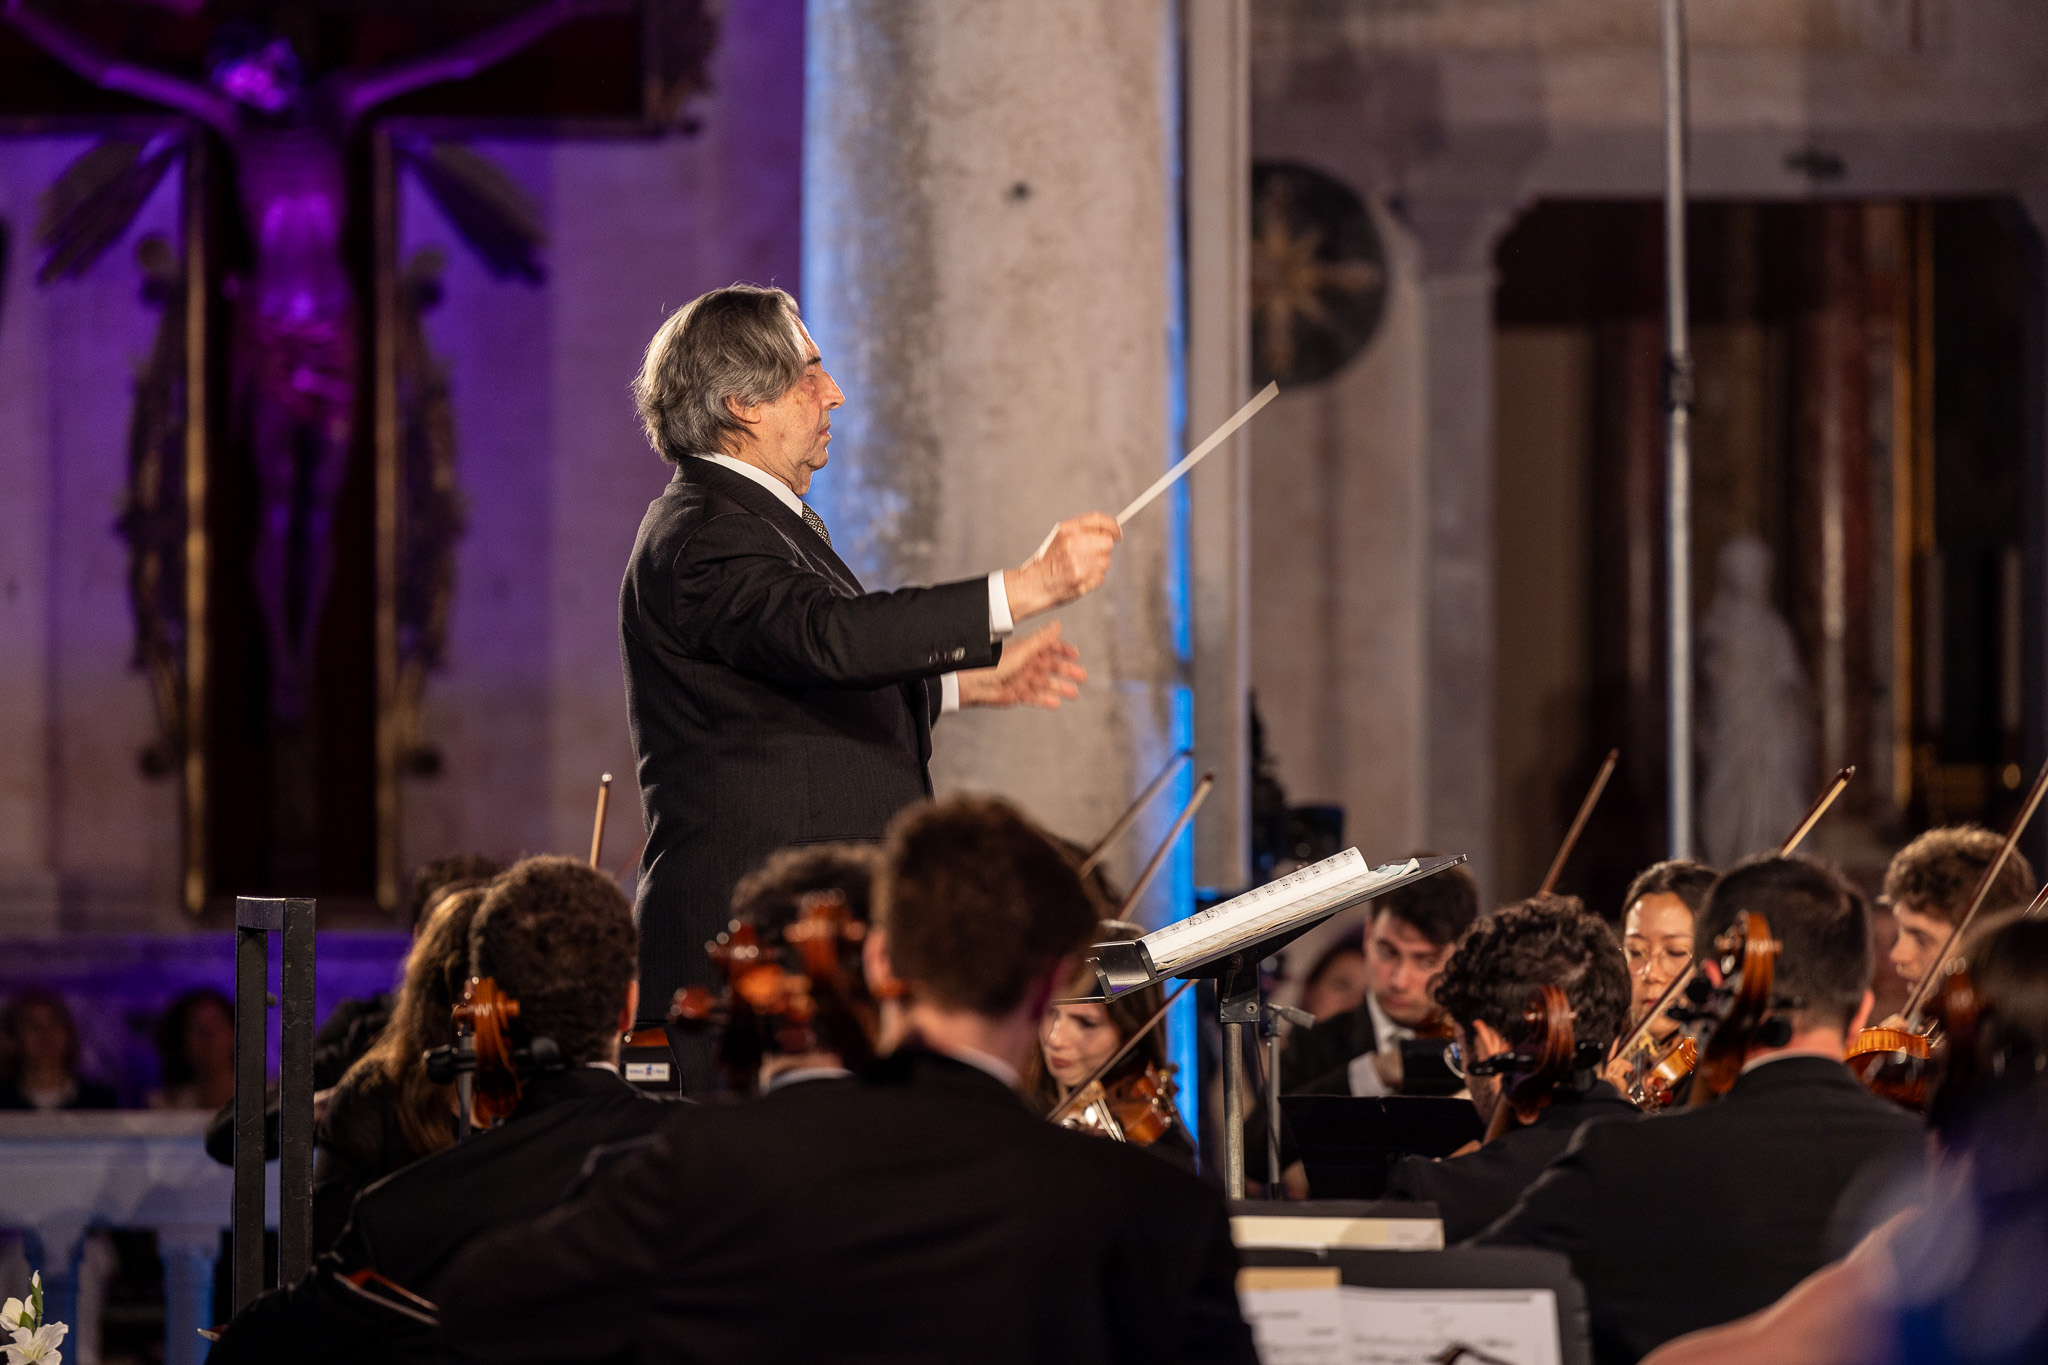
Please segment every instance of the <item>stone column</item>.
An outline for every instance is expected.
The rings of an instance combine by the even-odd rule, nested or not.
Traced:
[[[870,588],[951,580],[1022,562],[1056,520],[1095,508],[1114,512],[1158,475],[1168,461],[1174,354],[1172,273],[1175,43],[1169,0],[1041,0],[1026,6],[953,0],[812,0],[808,9],[802,306],[828,366],[847,394],[827,467],[811,495],[842,552]],[[1162,500],[1132,522],[1107,586],[1058,614],[1091,674],[1080,701],[1061,709],[947,716],[936,728],[933,770],[940,791],[976,788],[1006,794],[1067,838],[1091,842],[1190,733],[1175,500]],[[1110,866],[1128,881],[1174,812],[1165,799]],[[1147,906],[1153,918],[1186,901],[1186,848]]]
[[[1468,854],[1485,906],[1516,889],[1497,887],[1494,842],[1495,757],[1494,472],[1494,399],[1493,248],[1514,217],[1515,205],[1498,201],[1434,198],[1408,201],[1403,210],[1422,250],[1423,372],[1423,443],[1427,537],[1425,552],[1423,842],[1436,851]]]

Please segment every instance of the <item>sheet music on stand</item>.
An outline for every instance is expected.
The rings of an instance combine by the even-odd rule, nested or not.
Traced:
[[[1370,867],[1354,847],[1134,940],[1094,945],[1090,952],[1105,996],[1114,996],[1173,977],[1223,975],[1225,961],[1251,950],[1254,960],[1269,956],[1295,937],[1334,914],[1465,861],[1464,855],[1429,857]]]
[[[1427,1365],[1455,1358],[1463,1365],[1561,1365],[1556,1295],[1548,1289],[1390,1289],[1344,1285],[1324,1287],[1241,1287],[1240,1298],[1262,1361],[1270,1365]]]

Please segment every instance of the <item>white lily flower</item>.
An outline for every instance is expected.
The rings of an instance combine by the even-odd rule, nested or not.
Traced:
[[[6,1365],[62,1365],[62,1356],[59,1347],[68,1331],[66,1323],[44,1324],[31,1332],[21,1328],[13,1331],[14,1343],[4,1348],[7,1358]]]

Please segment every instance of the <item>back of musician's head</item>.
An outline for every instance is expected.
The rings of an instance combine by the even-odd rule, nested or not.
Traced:
[[[1677,897],[1696,919],[1717,876],[1711,867],[1691,859],[1670,859],[1653,864],[1638,875],[1631,883],[1622,901],[1621,912],[1623,916],[1645,896],[1662,894]]]
[[[604,1059],[617,1034],[619,1015],[636,972],[638,938],[628,901],[608,875],[570,857],[547,856],[522,859],[493,882],[470,929],[471,974],[491,978],[521,1006],[513,1031],[518,1038],[551,1037],[571,1065]]]
[[[1479,895],[1476,880],[1465,865],[1459,864],[1381,896],[1373,902],[1375,916],[1389,912],[1439,947],[1455,944],[1479,917]],[[1420,851],[1410,856],[1425,859],[1436,855]]]
[[[1872,981],[1874,947],[1868,910],[1863,901],[1841,878],[1819,865],[1799,859],[1764,856],[1738,864],[1715,882],[1698,917],[1695,941],[1702,960],[1716,955],[1715,941],[1745,911],[1762,915],[1782,948],[1774,966],[1775,994],[1799,998],[1803,1005],[1792,1015],[1795,1028],[1844,1028],[1855,1016]]]
[[[957,796],[913,806],[893,822],[886,842],[876,897],[877,919],[887,929],[890,966],[916,998],[941,1007],[1001,1018],[1020,1007],[1035,980],[1092,940],[1102,910],[1086,889],[1073,864],[1046,833],[1004,800],[981,796]]]
[[[1562,987],[1574,1012],[1574,1041],[1609,1048],[1624,1028],[1632,993],[1626,961],[1610,927],[1573,896],[1539,895],[1480,919],[1459,943],[1434,982],[1433,995],[1440,1007],[1461,1026],[1484,1022],[1512,1043],[1522,1035],[1521,1019],[1532,991],[1547,984]]]
[[[802,916],[806,898],[823,892],[836,895],[852,922],[863,927],[871,922],[873,885],[880,856],[874,846],[842,843],[796,847],[778,851],[761,867],[740,880],[732,897],[733,922],[754,927],[762,949],[777,952],[792,971],[806,972],[804,957],[786,933]],[[839,968],[836,982],[811,981],[815,1010],[804,1051],[821,1050],[836,1054],[849,1068],[857,1070],[874,1057],[876,1016],[861,964],[862,936],[843,936],[835,948]],[[720,1039],[720,1058],[737,1090],[749,1089],[766,1056],[791,1050],[778,1019],[758,1015],[736,991],[731,1017]]]
[[[1925,831],[1896,854],[1887,868],[1882,894],[1883,902],[1953,923],[1967,911],[1970,898],[1983,874],[2003,845],[2003,837],[1979,826],[1950,826]],[[2002,867],[1986,898],[1984,910],[1990,912],[2028,903],[2036,884],[2032,868],[2016,848]]]
[[[738,284],[705,293],[672,313],[651,339],[631,388],[644,429],[655,450],[671,463],[688,455],[727,452],[730,439],[744,427],[726,401],[748,406],[777,400],[804,376],[808,361],[795,300],[782,289]]]

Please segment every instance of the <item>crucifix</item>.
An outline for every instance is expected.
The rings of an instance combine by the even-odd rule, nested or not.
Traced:
[[[380,410],[389,391],[419,397],[420,384],[373,382],[377,365],[431,370],[417,317],[438,295],[438,283],[365,247],[396,248],[389,223],[358,224],[396,213],[388,186],[362,184],[406,166],[493,275],[541,284],[543,228],[518,186],[477,153],[379,118],[420,111],[419,92],[435,91],[439,121],[562,118],[560,90],[627,92],[621,132],[673,123],[684,98],[699,89],[713,34],[699,0],[547,0],[515,7],[451,36],[446,17],[388,18],[339,1],[275,8],[263,22],[209,20],[205,4],[180,4],[184,38],[204,38],[202,69],[129,51],[135,45],[16,0],[0,0],[0,19],[49,58],[104,92],[147,102],[184,120],[146,140],[107,138],[69,165],[44,199],[42,281],[80,274],[121,238],[170,166],[184,160],[188,201],[206,192],[205,164],[233,198],[217,195],[213,243],[200,205],[187,203],[184,261],[159,237],[141,244],[146,296],[165,309],[164,329],[138,395],[131,449],[131,504],[121,526],[130,539],[139,662],[150,672],[163,730],[154,768],[184,771],[186,908],[197,911],[223,878],[238,888],[369,892],[388,906],[397,899],[395,803],[386,799],[405,756],[384,737],[402,729],[387,712],[417,693],[378,677],[376,757],[341,766],[375,771],[373,794],[354,784],[377,826],[374,858],[340,856],[323,844],[345,787],[318,759],[336,746],[321,730],[341,682],[314,666],[335,578],[345,483],[361,458],[379,459],[377,524],[408,525],[439,543],[412,547],[379,535],[380,575],[442,582],[380,582],[378,620],[380,669],[421,673],[437,660],[460,498],[452,491],[452,436],[442,442],[447,478],[407,477],[403,444],[435,418]],[[236,811],[225,772],[209,773],[205,638],[224,613],[208,600],[225,570],[247,585],[255,603],[250,664],[261,669],[269,764]],[[184,551],[206,557],[206,473],[223,474],[230,451],[254,475],[253,542],[246,565],[194,565]],[[267,858],[230,850],[218,831],[230,821],[243,841],[268,827]],[[518,89],[483,90],[479,80],[517,60],[525,63]],[[442,506],[396,507],[409,488],[433,487]],[[221,418],[206,413],[209,390],[225,401]]]

